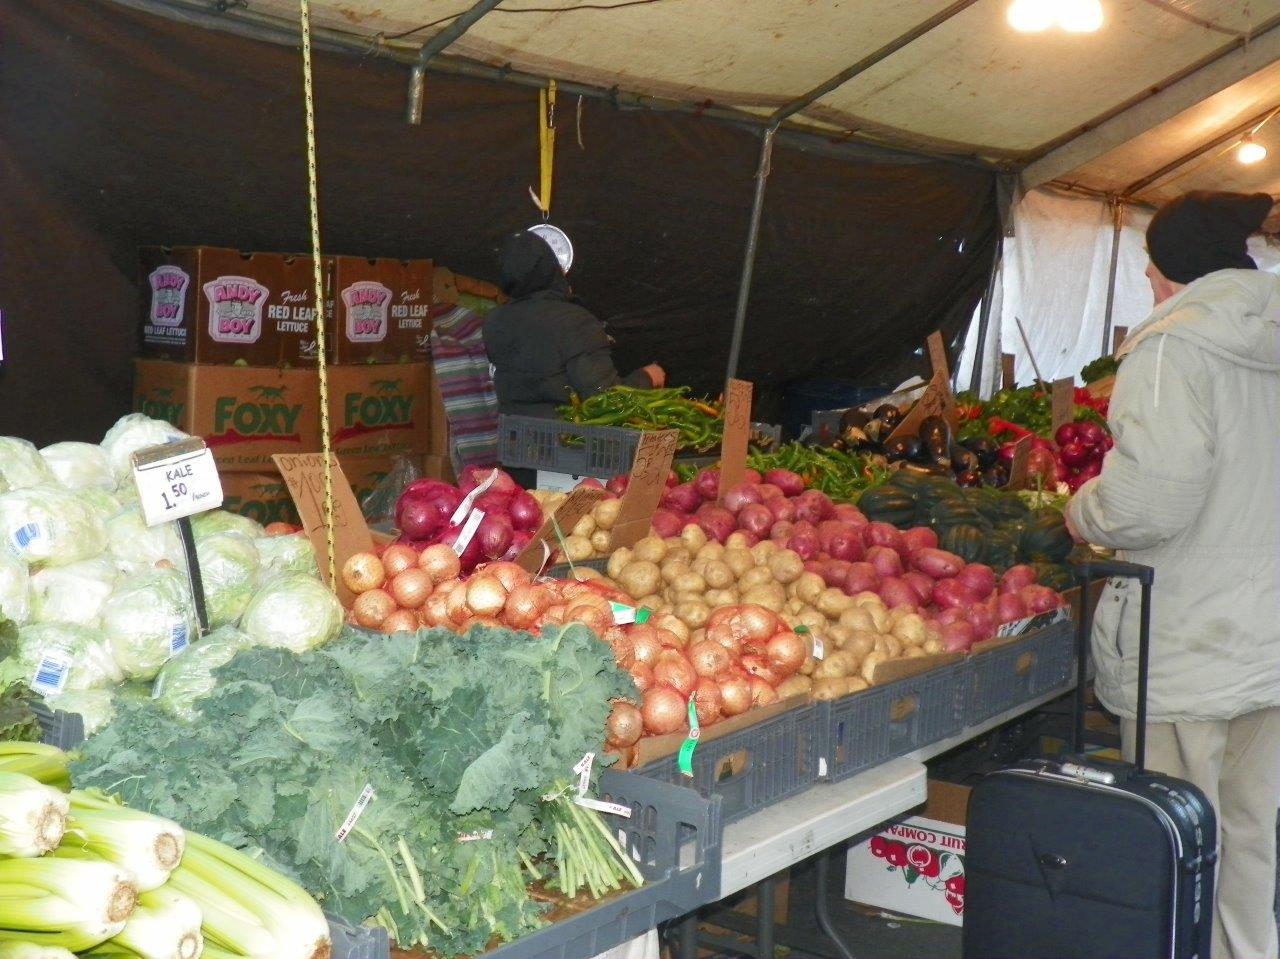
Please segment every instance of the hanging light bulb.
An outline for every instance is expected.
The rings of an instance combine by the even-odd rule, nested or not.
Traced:
[[[1007,12],[1007,21],[1012,28],[1020,32],[1042,32],[1052,26],[1055,20],[1055,0],[1013,0]]]
[[[1100,0],[1059,0],[1057,5],[1056,22],[1063,29],[1069,32],[1080,33],[1096,32],[1102,25],[1105,18]]]
[[[1267,155],[1267,151],[1264,146],[1254,141],[1251,136],[1247,135],[1241,141],[1237,150],[1237,160],[1242,164],[1249,165],[1262,161]]]

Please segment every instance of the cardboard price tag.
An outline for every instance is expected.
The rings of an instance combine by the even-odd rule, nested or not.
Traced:
[[[932,416],[940,416],[947,420],[953,430],[958,426],[958,413],[949,380],[945,374],[936,372],[919,399],[890,434],[890,438],[917,435],[920,424],[925,418]]]
[[[751,411],[753,388],[750,382],[731,378],[727,384],[720,469],[720,478],[718,502],[722,503],[727,490],[743,481],[745,474],[751,423]]]
[[[940,375],[949,381],[950,374],[945,343],[940,332],[935,331],[927,337],[926,342],[927,351],[930,359],[931,371],[935,377]]]
[[[678,431],[666,430],[642,433],[635,455],[627,488],[622,497],[620,507],[611,532],[610,549],[632,546],[649,533],[652,517],[665,489],[665,485],[677,447]]]
[[[1117,326],[1113,328],[1112,335],[1112,350],[1113,354],[1117,352],[1127,337],[1129,331],[1128,327]]]
[[[1053,381],[1051,395],[1052,408],[1051,419],[1051,427],[1055,434],[1059,426],[1073,421],[1074,415],[1074,377],[1066,377]]]
[[[1016,442],[1012,461],[1010,465],[1010,478],[1004,489],[1014,491],[1026,488],[1027,484],[1029,455],[1031,448],[1031,437],[1023,437]]]
[[[325,526],[324,460],[321,453],[273,454],[272,458],[284,479],[297,510],[304,530],[313,545],[322,576],[328,578],[328,544]],[[354,553],[373,550],[373,541],[356,499],[336,457],[330,456],[332,474],[335,569],[340,570],[347,559]],[[334,589],[343,605],[349,607],[355,596],[340,582],[328,584]]]
[[[1001,367],[1002,375],[1001,382],[1004,389],[1014,389],[1016,384],[1015,365],[1015,354],[1001,353]]]
[[[212,453],[199,439],[145,448],[132,453],[133,475],[144,520],[149,527],[220,507],[223,501],[223,491]]]
[[[517,557],[515,562],[530,573],[537,573],[546,559],[543,543],[553,548],[557,542],[555,530],[557,524],[563,536],[567,537],[580,519],[591,511],[597,503],[609,495],[605,490],[590,488],[579,488],[571,492],[556,511],[553,517],[546,520],[531,540]]]

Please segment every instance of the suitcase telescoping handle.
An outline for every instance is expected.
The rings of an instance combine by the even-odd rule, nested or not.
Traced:
[[[1148,566],[1116,560],[1092,560],[1077,564],[1074,570],[1075,576],[1081,588],[1081,611],[1077,641],[1077,678],[1075,694],[1072,752],[1077,754],[1082,747],[1084,736],[1085,690],[1093,613],[1088,597],[1089,583],[1098,577],[1115,577],[1137,579],[1141,586],[1141,598],[1135,748],[1134,762],[1139,772],[1145,768],[1145,756],[1147,689],[1150,649],[1150,628],[1151,588],[1154,581],[1154,569]]]

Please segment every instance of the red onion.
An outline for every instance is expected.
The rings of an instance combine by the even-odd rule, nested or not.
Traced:
[[[483,467],[469,466],[464,469],[459,477],[458,487],[465,493],[470,492],[488,480],[491,474],[495,472],[492,467]],[[505,493],[511,496],[521,488],[511,476],[501,469],[496,469],[497,476],[487,492]]]
[[[403,535],[411,540],[426,540],[433,536],[443,524],[443,520],[438,510],[428,500],[402,497],[396,512],[396,522]]]
[[[486,559],[495,560],[503,556],[511,545],[514,533],[510,519],[501,513],[486,514],[476,531],[475,538],[480,543],[480,551]]]
[[[508,512],[514,529],[518,531],[536,531],[541,525],[543,519],[541,507],[537,500],[528,492],[522,490],[512,497],[508,508]]]

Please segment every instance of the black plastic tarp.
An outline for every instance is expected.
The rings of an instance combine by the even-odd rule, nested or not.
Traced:
[[[100,0],[0,0],[0,210],[3,216],[0,282],[6,353],[0,372],[0,431],[45,443],[63,439],[94,439],[130,405],[131,364],[137,341],[137,248],[149,244],[207,244],[279,251],[309,250],[299,51],[178,23]],[[927,333],[940,327],[954,341],[981,296],[998,231],[993,173],[974,166],[890,155],[834,143],[801,147],[791,138],[775,148],[739,375],[757,382],[764,418],[787,383],[819,376],[884,383],[924,367],[915,353]],[[758,134],[692,115],[619,110],[606,101],[586,100],[578,124],[576,98],[561,96],[553,219],[571,235],[579,255],[570,279],[584,302],[611,323],[620,367],[656,360],[701,393],[719,393],[723,379],[759,148]],[[316,78],[323,248],[329,253],[430,257],[462,273],[491,279],[499,237],[538,220],[527,189],[538,182],[537,90],[429,73],[423,124],[404,121],[407,69],[376,57],[320,53]]]

